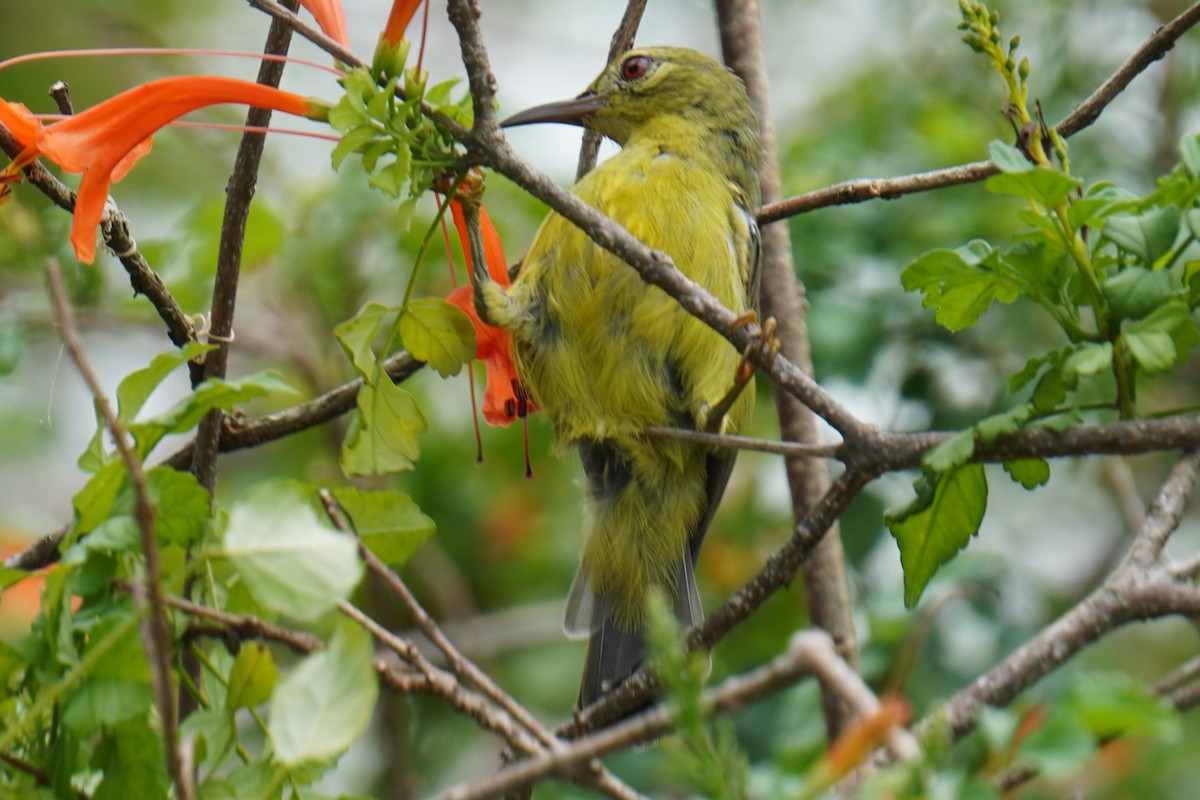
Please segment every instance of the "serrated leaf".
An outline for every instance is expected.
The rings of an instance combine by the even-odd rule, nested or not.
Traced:
[[[270,697],[279,678],[279,672],[270,650],[263,644],[256,642],[242,644],[229,675],[229,684],[225,707],[226,713],[231,717],[240,708],[253,707],[267,701]]]
[[[272,698],[268,728],[276,756],[283,765],[291,766],[336,756],[345,751],[365,730],[370,720],[378,692],[378,678],[372,666],[373,655],[370,637],[365,631],[346,620],[341,619],[327,649],[309,656],[280,681]]]
[[[1134,266],[1125,269],[1106,280],[1103,285],[1103,293],[1113,311],[1121,318],[1133,319],[1140,318],[1168,300],[1173,295],[1175,279],[1169,270],[1152,270]]]
[[[423,513],[409,496],[395,491],[366,492],[350,486],[334,488],[333,494],[351,521],[362,542],[386,564],[392,567],[401,567],[434,532],[436,528],[434,521]]]
[[[459,308],[439,298],[430,297],[411,301],[402,312],[399,321],[399,331],[402,344],[414,358],[426,362],[444,377],[458,373],[463,365],[471,360],[475,351],[474,329],[469,317]]]
[[[314,512],[305,489],[287,482],[261,484],[244,495],[231,510],[223,544],[223,553],[240,575],[255,600],[267,608],[306,621],[313,620],[330,610],[340,600],[345,599],[360,580],[363,570],[354,540],[335,531],[330,524]]]
[[[900,550],[904,576],[904,601],[907,608],[914,607],[928,583],[941,565],[955,556],[978,531],[987,502],[987,486],[983,466],[979,464],[967,464],[946,473],[924,473],[918,480],[918,496],[908,507],[887,515],[885,521]]]
[[[975,437],[973,429],[969,429],[956,434],[946,441],[929,451],[922,459],[922,465],[930,470],[937,472],[944,472],[967,463],[973,454],[975,447]]]
[[[999,140],[991,140],[988,144],[988,152],[989,158],[1003,173],[1016,173],[1025,172],[1033,169],[1034,165],[1017,147]]]
[[[1074,388],[1078,383],[1079,378],[1093,375],[1110,369],[1112,361],[1112,345],[1108,341],[1100,344],[1087,344],[1078,348],[1064,359],[1061,371],[1064,383],[1067,387]]]
[[[1122,338],[1128,350],[1140,367],[1149,375],[1168,371],[1176,362],[1176,348],[1172,337],[1165,332],[1152,330],[1124,331]]]
[[[1019,295],[1019,288],[989,269],[968,262],[959,251],[940,249],[926,253],[908,265],[901,274],[902,284],[907,291],[921,290],[925,296],[922,305],[935,309],[935,320],[953,332],[974,325],[995,299],[1005,304],[1015,301]]]
[[[365,383],[357,396],[357,412],[342,448],[341,461],[343,471],[350,476],[382,475],[413,468],[413,463],[419,456],[419,434],[426,429],[427,423],[414,397],[384,376],[377,384]]]
[[[1019,172],[1003,172],[989,177],[985,182],[985,187],[989,192],[1020,197],[1032,200],[1047,208],[1054,207],[1083,183],[1057,170],[1042,166],[1030,170]]]
[[[149,684],[124,679],[89,677],[69,697],[63,707],[61,721],[74,732],[83,735],[90,735],[105,726],[112,726],[146,713],[153,705],[153,696]]]
[[[1153,266],[1158,259],[1172,248],[1178,236],[1181,222],[1180,210],[1176,205],[1153,209],[1138,215],[1114,215],[1106,220],[1103,230],[1103,235],[1122,249],[1139,257],[1145,266]]]
[[[1031,490],[1046,483],[1050,476],[1050,465],[1045,459],[1036,458],[1032,459],[1023,459],[1004,462],[1003,467],[1013,480],[1021,485],[1027,490]]]
[[[359,375],[369,382],[374,382],[378,370],[378,360],[371,346],[379,333],[381,325],[385,317],[395,312],[394,308],[375,302],[370,302],[363,306],[354,317],[334,327],[334,334]]]
[[[993,442],[1000,436],[1012,434],[1019,430],[1032,415],[1034,409],[1028,405],[1020,405],[1007,412],[987,417],[977,423],[972,427],[978,439],[983,442]]]

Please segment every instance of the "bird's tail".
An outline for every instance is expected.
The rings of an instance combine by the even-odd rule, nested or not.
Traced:
[[[587,634],[589,641],[577,706],[582,710],[610,691],[642,665],[646,655],[646,644],[643,619],[635,628],[625,628],[616,621],[612,600],[596,595],[589,587],[585,571],[581,568],[574,579],[568,598],[565,628],[568,635],[580,637]],[[667,588],[671,593],[671,602],[676,616],[685,629],[702,621],[703,615],[694,572],[693,556],[688,552],[676,565],[674,579]]]

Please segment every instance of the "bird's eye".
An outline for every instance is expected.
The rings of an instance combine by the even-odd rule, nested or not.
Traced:
[[[650,59],[642,55],[636,55],[629,58],[624,61],[621,66],[621,78],[626,81],[632,81],[640,78],[646,74],[650,67]]]

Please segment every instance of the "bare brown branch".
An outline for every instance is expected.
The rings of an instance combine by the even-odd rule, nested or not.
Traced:
[[[134,598],[140,606],[148,606],[148,614],[143,615],[139,627],[151,668],[151,680],[160,720],[168,770],[179,796],[185,800],[195,797],[192,779],[180,749],[177,713],[172,683],[171,654],[173,638],[167,620],[161,584],[161,573],[155,530],[155,512],[142,464],[124,426],[115,413],[90,363],[74,323],[73,315],[57,264],[51,261],[47,267],[50,292],[61,339],[91,393],[94,403],[125,464],[135,498],[134,517],[138,527],[145,565],[144,580],[134,584]]]

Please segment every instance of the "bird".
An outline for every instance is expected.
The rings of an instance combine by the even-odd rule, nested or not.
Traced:
[[[566,635],[589,641],[577,707],[590,706],[636,670],[646,658],[645,628],[648,597],[661,590],[684,627],[704,619],[694,573],[700,549],[733,468],[735,451],[697,442],[646,436],[647,426],[665,426],[730,434],[746,431],[752,419],[754,393],[746,392],[743,353],[561,215],[553,211],[543,220],[510,286],[504,287],[477,271],[474,298],[480,318],[511,331],[516,368],[525,388],[552,423],[556,449],[577,451],[585,475],[584,542],[579,567],[568,594],[564,624]],[[716,60],[687,47],[636,47],[613,60],[578,98],[530,108],[501,122],[503,128],[548,121],[584,126],[614,141],[621,149],[581,178],[571,191],[650,247],[666,253],[685,274],[745,320],[758,308],[760,246],[755,214],[760,203],[763,156],[756,116],[740,78]]]

